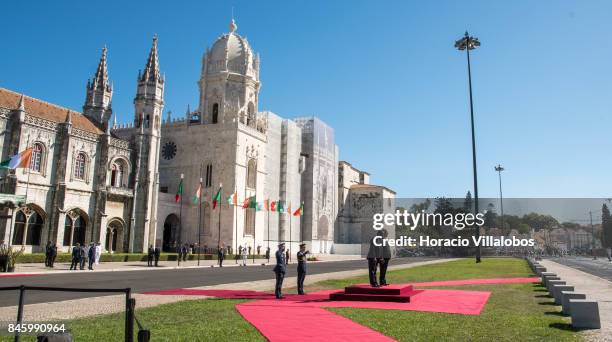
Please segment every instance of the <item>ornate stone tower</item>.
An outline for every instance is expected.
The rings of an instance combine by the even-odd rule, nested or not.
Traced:
[[[102,53],[94,78],[88,80],[86,88],[86,96],[85,103],[83,107],[83,114],[91,119],[95,123],[99,125],[102,130],[106,131],[112,112],[111,104],[112,100],[112,86],[109,81],[107,67],[107,50],[104,46]]]
[[[257,127],[258,98],[260,87],[259,74],[260,56],[254,54],[247,40],[236,33],[237,26],[233,18],[229,26],[230,32],[220,36],[211,48],[203,54],[201,77],[199,81],[200,93],[200,103],[198,111],[203,124],[213,124],[231,122],[237,119],[244,124],[253,127]]]
[[[160,75],[157,45],[157,36],[154,36],[152,45],[144,71],[139,72],[137,83],[137,92],[134,100],[135,110],[135,128],[137,132],[134,136],[134,150],[136,163],[134,172],[134,195],[131,228],[129,232],[128,247],[129,252],[145,252],[149,244],[155,244],[155,236],[157,220],[156,212],[158,197],[159,176],[158,171],[161,128],[161,119],[164,103],[163,99],[165,79]]]

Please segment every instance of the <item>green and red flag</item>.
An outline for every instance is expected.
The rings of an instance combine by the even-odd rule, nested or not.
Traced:
[[[213,210],[219,205],[220,205],[221,198],[222,186],[220,185],[219,189],[215,195],[214,195],[212,199],[213,203]]]
[[[257,207],[256,196],[251,196],[249,199],[249,208],[254,208],[256,209]]]
[[[269,207],[269,199],[265,199],[263,204],[264,210],[268,211],[270,210]]]
[[[250,203],[250,198],[246,198],[243,202],[242,207],[244,209],[248,208]]]
[[[199,199],[200,201],[201,193],[201,183],[199,183],[194,195],[193,199],[193,203],[196,204],[198,204]]]
[[[279,200],[277,203],[277,211],[280,213],[284,213],[284,209],[282,201]]]
[[[303,216],[304,212],[304,203],[303,201],[298,209],[296,209],[296,210],[293,214],[293,216]]]
[[[276,201],[271,201],[270,206],[270,211],[275,212],[277,210],[276,205]]]
[[[182,178],[178,186],[177,192],[175,196],[175,199],[176,203],[179,203],[181,200],[183,193],[183,180]]]
[[[0,168],[14,169],[18,168],[22,168],[29,167],[30,162],[32,155],[32,148],[28,148],[23,151],[0,163]]]

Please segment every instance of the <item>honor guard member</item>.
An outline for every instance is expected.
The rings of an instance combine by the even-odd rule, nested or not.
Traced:
[[[297,258],[298,264],[297,268],[298,274],[297,278],[298,292],[299,295],[304,295],[304,281],[306,276],[307,268],[307,256],[310,252],[305,249],[306,243],[299,244],[300,249],[297,253]]]
[[[380,286],[379,285],[376,278],[377,268],[382,256],[382,246],[376,246],[374,243],[374,238],[371,238],[370,244],[367,256],[369,275],[369,281],[371,286],[376,288]],[[382,236],[383,235],[382,231],[378,231],[376,236]]]
[[[286,263],[284,249],[285,251],[285,244],[281,242],[278,246],[278,250],[275,254],[276,258],[276,264],[273,270],[274,270],[276,276],[275,295],[277,299],[283,299],[282,292],[281,293],[283,280],[286,272]]]
[[[155,253],[153,246],[154,245],[150,245],[148,249],[147,262],[147,266],[149,267],[153,266],[154,253]]]
[[[391,258],[391,250],[389,244],[385,244],[381,247],[381,257],[379,260],[380,265],[379,286],[385,286],[389,285],[386,280],[386,274],[390,258]],[[388,232],[386,229],[382,229],[382,236],[385,240],[388,236]]]

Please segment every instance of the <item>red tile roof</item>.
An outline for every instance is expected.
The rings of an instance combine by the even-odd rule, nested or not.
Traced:
[[[104,133],[94,123],[80,113],[45,101],[26,96],[24,96],[25,112],[29,115],[40,118],[59,123],[65,122],[68,111],[71,113],[73,127],[90,132],[100,134]],[[20,102],[21,94],[0,87],[0,107],[7,108],[13,110],[18,108]]]

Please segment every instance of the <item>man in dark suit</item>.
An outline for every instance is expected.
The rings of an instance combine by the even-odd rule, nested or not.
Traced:
[[[390,258],[391,258],[391,250],[389,245],[387,243],[381,247],[381,258],[379,259],[380,269],[379,282],[380,286],[385,286],[389,285],[386,280],[386,273]],[[384,239],[388,237],[388,231],[385,229],[381,229],[382,235]]]
[[[155,251],[154,250],[153,245],[150,245],[148,249],[147,262],[147,266],[149,267],[153,266],[153,260]]]
[[[223,267],[223,263],[225,256],[225,247],[224,249],[221,245],[219,248],[218,246],[218,265],[219,267]]]
[[[72,256],[70,270],[76,270],[80,262],[80,245],[81,244],[77,243],[76,244],[72,249]]]
[[[281,242],[278,246],[278,250],[275,254],[276,258],[276,265],[273,270],[274,270],[276,276],[275,295],[277,299],[283,299],[282,292],[282,285],[286,271],[286,263],[284,249],[285,251],[285,244]]]
[[[53,268],[54,267],[54,263],[57,256],[57,246],[58,245],[54,244],[50,247],[50,263],[49,267]]]
[[[45,248],[45,267],[50,267],[50,263],[51,241],[48,241]]]
[[[154,250],[154,255],[155,267],[158,267],[158,264],[161,252],[161,249],[158,245]]]
[[[89,270],[93,270],[93,265],[95,261],[95,245],[92,241],[92,243],[90,243],[88,251],[88,268]]]
[[[310,252],[305,249],[306,243],[299,244],[300,249],[297,253],[297,258],[298,264],[297,268],[298,274],[297,278],[298,294],[300,295],[304,295],[304,281],[306,276],[307,266],[307,256]]]
[[[367,256],[368,265],[369,273],[369,282],[372,287],[379,287],[379,285],[376,278],[377,268],[380,259],[382,255],[382,247],[374,245],[374,238],[370,239],[370,244]],[[382,231],[378,231],[376,236],[381,236],[383,235]]]
[[[84,244],[80,247],[79,251],[80,253],[79,264],[80,270],[84,270],[85,266],[85,262],[87,257],[87,253],[85,244]]]
[[[188,245],[189,244],[185,243],[182,248],[182,254],[184,263],[185,262],[187,261],[188,251]]]

